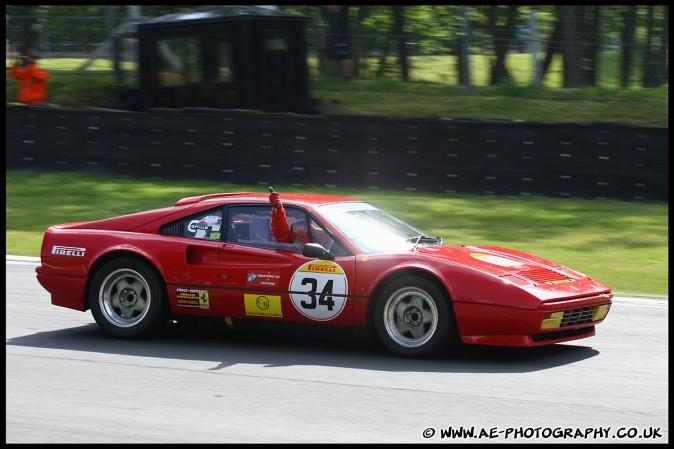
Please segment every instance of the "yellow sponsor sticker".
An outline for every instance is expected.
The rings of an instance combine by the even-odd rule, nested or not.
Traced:
[[[282,318],[281,297],[273,295],[244,294],[245,311],[247,316],[271,317],[276,318]]]
[[[520,266],[523,264],[514,260],[499,256],[482,253],[470,253],[470,256],[479,260],[493,264],[506,267],[515,267]]]
[[[550,281],[546,282],[546,284],[560,284],[565,283],[574,282],[574,279],[562,279],[564,280],[560,280]]]

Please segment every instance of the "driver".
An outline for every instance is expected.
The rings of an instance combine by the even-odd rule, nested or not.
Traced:
[[[272,206],[271,217],[271,229],[274,236],[279,242],[290,243],[297,243],[303,245],[310,242],[310,237],[305,225],[298,221],[289,226],[285,210],[280,198],[280,194],[276,192],[270,187],[270,191],[269,200]]]

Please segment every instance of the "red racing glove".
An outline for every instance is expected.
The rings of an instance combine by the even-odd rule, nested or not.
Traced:
[[[280,198],[280,194],[276,192],[274,192],[269,195],[269,200],[275,210],[277,210],[283,208],[282,202],[281,202]]]
[[[293,235],[290,231],[286,216],[285,210],[280,199],[280,194],[276,192],[272,192],[269,196],[269,201],[273,207],[271,213],[271,229],[274,236],[279,242],[292,243],[293,241]]]

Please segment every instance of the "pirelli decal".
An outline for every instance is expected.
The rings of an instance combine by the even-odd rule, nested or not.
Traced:
[[[65,256],[78,257],[84,257],[87,248],[73,247],[63,246],[59,246],[53,245],[51,253],[53,255]]]
[[[297,271],[299,272],[320,273],[324,273],[344,275],[344,273],[340,266],[333,262],[327,261],[317,261],[313,262],[310,262],[300,267]]]

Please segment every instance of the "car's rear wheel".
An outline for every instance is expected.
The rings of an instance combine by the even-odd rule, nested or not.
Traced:
[[[133,258],[119,258],[106,263],[95,275],[91,283],[89,297],[91,312],[95,320],[101,328],[115,337],[126,338],[140,338],[150,335],[166,322],[165,315],[166,305],[163,283],[148,264]]]
[[[378,298],[375,306],[373,319],[375,332],[380,341],[387,349],[400,356],[414,358],[420,358],[434,356],[447,349],[451,343],[455,324],[451,307],[447,298],[432,282],[420,277],[406,276],[393,282],[386,287]]]

